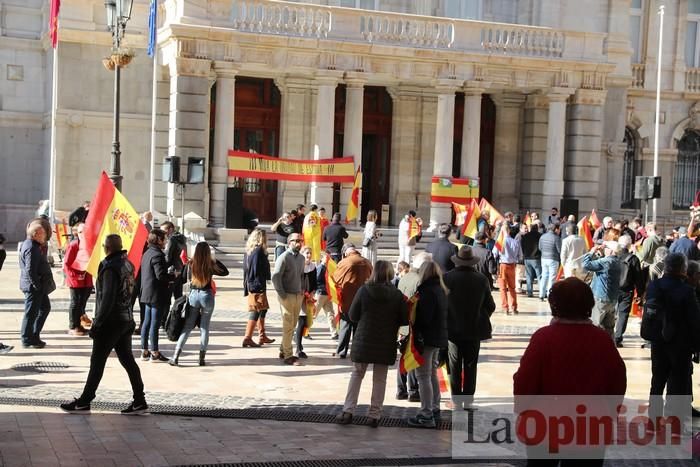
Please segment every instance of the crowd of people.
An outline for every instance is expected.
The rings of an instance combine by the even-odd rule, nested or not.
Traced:
[[[407,420],[411,426],[433,428],[440,420],[439,366],[445,363],[450,372],[451,408],[468,403],[475,395],[481,342],[492,338],[491,316],[497,308],[492,293],[498,289],[502,313],[517,316],[519,295],[550,303],[553,322],[533,335],[515,377],[514,394],[575,393],[583,388],[605,394],[625,394],[625,366],[615,347],[622,347],[632,307],[643,307],[642,336],[651,350],[650,396],[653,409],[662,414],[659,399],[665,390],[668,395],[692,394],[692,360],[700,348],[700,253],[697,211],[692,211],[690,223],[662,236],[656,224],[605,218],[596,230],[571,215],[562,220],[554,207],[544,224],[534,212],[522,217],[509,212],[492,224],[489,211],[482,212],[475,238],[466,237],[450,224],[436,225],[436,238],[416,255],[413,248],[421,239],[413,227],[421,224],[414,211],[406,213],[399,228],[399,257],[396,265],[377,258],[377,241],[381,235],[374,210],[368,213],[361,249],[348,241],[348,233],[337,212],[327,221],[324,208],[300,206],[282,215],[269,231],[275,234],[274,267],[270,267],[267,230],[256,228],[248,235],[243,262],[243,285],[249,314],[241,346],[252,349],[276,342],[266,333],[265,320],[269,310],[268,283],[273,285],[283,317],[278,356],[285,365],[298,366],[309,357],[303,349],[316,317],[324,316],[330,339],[337,341],[334,357],[352,359],[352,370],[343,409],[336,422],[347,425],[353,421],[360,387],[368,367],[372,363],[373,385],[369,412],[370,426],[379,426],[389,367],[396,363],[398,349],[405,349],[409,336],[424,363],[406,374],[397,369],[397,398],[421,403],[417,415]],[[142,219],[149,232],[136,280],[118,235],[109,236],[103,246],[106,256],[94,281],[81,267],[84,218],[75,222],[75,239],[68,245],[64,258],[66,285],[70,288],[69,333],[74,336],[91,335],[93,342],[90,370],[82,396],[61,407],[68,412],[88,412],[109,354],[114,348],[132,383],[133,401],[124,414],[142,413],[147,409],[141,377],[131,350],[132,333],[140,333],[140,360],[179,366],[183,348],[195,325],[200,327],[199,365],[204,366],[216,293],[215,276],[227,276],[229,270],[212,256],[210,245],[199,242],[188,259],[185,239],[169,221],[154,229],[149,212]],[[49,296],[56,286],[45,254],[52,227],[44,217],[30,221],[20,252],[20,287],[25,295],[25,312],[21,328],[22,346],[39,350],[45,346],[40,334],[51,307]],[[189,310],[170,359],[159,349],[159,333],[172,302],[185,295]],[[585,348],[586,364],[568,372],[566,382],[550,374],[554,367]],[[94,288],[96,292],[95,316],[91,323],[84,320],[86,303]],[[132,310],[138,300],[141,317],[137,328]],[[553,362],[551,349],[563,349]],[[603,358],[606,366],[591,370]]]

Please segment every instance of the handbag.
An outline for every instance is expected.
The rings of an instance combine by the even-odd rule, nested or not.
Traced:
[[[368,248],[372,245],[373,239],[370,237],[366,237],[363,239],[362,246],[363,247]]]
[[[177,341],[184,327],[188,315],[191,311],[188,295],[183,295],[175,300],[170,310],[165,323],[165,328],[169,341]]]

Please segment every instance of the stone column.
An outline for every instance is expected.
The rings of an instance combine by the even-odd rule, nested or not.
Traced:
[[[287,77],[275,79],[275,83],[280,90],[281,96],[281,116],[279,157],[284,158],[300,159],[311,152],[313,127],[313,102],[312,97],[313,81],[304,77]],[[289,181],[279,181],[277,201],[279,215],[282,211],[294,209],[298,203],[306,203],[308,199],[308,183]]]
[[[181,163],[181,180],[186,177],[188,157],[198,157],[208,161],[210,90],[211,60],[173,57],[170,62],[170,85],[168,151],[168,156],[179,156]],[[206,185],[188,185],[186,189],[186,200],[185,213],[192,211],[205,218],[205,197]],[[170,216],[177,217],[181,216],[181,195],[174,184],[168,184],[167,193],[167,212]]]
[[[436,125],[434,151],[433,176],[444,177],[452,177],[454,134],[454,120],[456,81],[444,79],[438,81],[436,88],[438,93],[437,100]],[[431,203],[430,222],[430,229],[434,229],[439,223],[449,223],[451,218],[451,206],[444,203]]]
[[[422,88],[401,86],[387,89],[393,101],[391,154],[390,189],[389,201],[391,206],[390,215],[390,220],[382,219],[382,225],[397,225],[408,210],[416,209],[421,185],[419,179],[421,172],[420,168],[421,156],[421,125],[422,101]]]
[[[479,175],[480,138],[481,126],[481,113],[482,95],[485,90],[477,85],[484,83],[476,82],[474,83],[465,83],[464,89],[465,95],[461,154],[460,177],[477,178]]]
[[[542,190],[543,196],[542,201],[544,210],[548,210],[552,207],[559,206],[560,201],[564,194],[564,160],[566,120],[566,110],[567,100],[574,90],[565,88],[553,88],[547,95],[549,102],[548,121],[547,144],[544,179]]]
[[[614,206],[609,203],[599,204],[600,193],[605,191],[605,181],[602,173],[601,154],[603,107],[606,97],[606,90],[577,89],[571,100],[566,133],[566,156],[564,178],[564,196],[568,198],[579,199],[579,212],[587,212],[602,205],[614,210],[619,208],[619,202]],[[621,172],[615,170],[608,173],[608,177],[614,178],[609,185],[618,192],[616,197],[619,201],[621,188],[619,179]]]
[[[547,122],[548,104],[545,96],[534,94],[527,96],[525,105],[523,131],[521,170],[520,207],[530,211],[537,210],[538,212],[542,209],[541,192],[542,181],[544,176],[544,169],[546,154],[547,132]]]
[[[346,85],[346,98],[344,128],[343,151],[343,156],[353,156],[356,171],[361,164],[362,160],[363,116],[364,92],[364,85],[367,79],[360,77],[360,73],[352,72],[348,72],[345,79]],[[345,214],[352,189],[352,185],[348,184],[341,184],[340,212]],[[362,191],[360,191],[360,208],[362,201]],[[357,222],[359,223],[360,217],[358,214]]]
[[[234,147],[235,81],[237,70],[231,62],[216,62],[214,68],[216,75],[216,104],[215,127],[213,161],[210,171],[211,175],[210,196],[210,223],[217,226],[223,226],[225,222],[226,206],[226,189],[228,185],[228,151]]]
[[[316,94],[315,117],[315,130],[312,151],[312,158],[315,160],[333,158],[335,104],[335,90],[338,80],[337,76],[317,76],[316,81],[317,87]],[[310,202],[322,206],[329,206],[332,202],[332,186],[328,183],[321,184],[313,182],[310,186]]]
[[[501,212],[518,210],[520,202],[519,176],[520,172],[520,151],[519,153],[522,114],[522,106],[525,100],[526,96],[522,94],[509,92],[491,96],[496,106],[495,140],[492,197],[492,205]]]

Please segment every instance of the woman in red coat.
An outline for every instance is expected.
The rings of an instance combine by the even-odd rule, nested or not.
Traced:
[[[78,238],[70,243],[66,248],[65,254],[63,260],[63,269],[65,273],[66,280],[66,284],[70,289],[69,322],[69,329],[68,333],[73,336],[84,336],[88,333],[81,323],[81,318],[85,313],[86,304],[93,288],[92,276],[84,270],[87,263],[85,256],[86,254],[85,250],[81,250],[81,242],[84,242],[84,224],[80,223],[75,226],[77,231]],[[86,321],[89,321],[86,316]]]
[[[522,414],[525,409],[531,407],[528,403],[532,401],[537,405],[538,398],[529,399],[525,396],[577,395],[588,396],[607,396],[621,403],[626,390],[626,367],[613,341],[607,333],[593,324],[590,318],[594,303],[593,291],[583,282],[573,276],[554,284],[549,295],[549,301],[553,317],[549,325],[540,329],[533,334],[520,362],[520,366],[514,376],[514,391],[516,412]],[[540,461],[529,459],[528,466],[545,465],[557,465],[559,460]],[[604,459],[592,459],[589,465],[602,465]],[[593,451],[596,457],[604,455],[604,450]],[[522,433],[522,426],[518,423],[518,434]],[[557,398],[548,398],[551,402]]]

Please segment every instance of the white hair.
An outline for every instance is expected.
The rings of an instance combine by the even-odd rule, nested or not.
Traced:
[[[412,267],[415,269],[420,269],[420,268],[423,264],[424,263],[428,261],[432,261],[432,254],[427,252],[421,252],[417,254],[413,257],[412,263]]]

